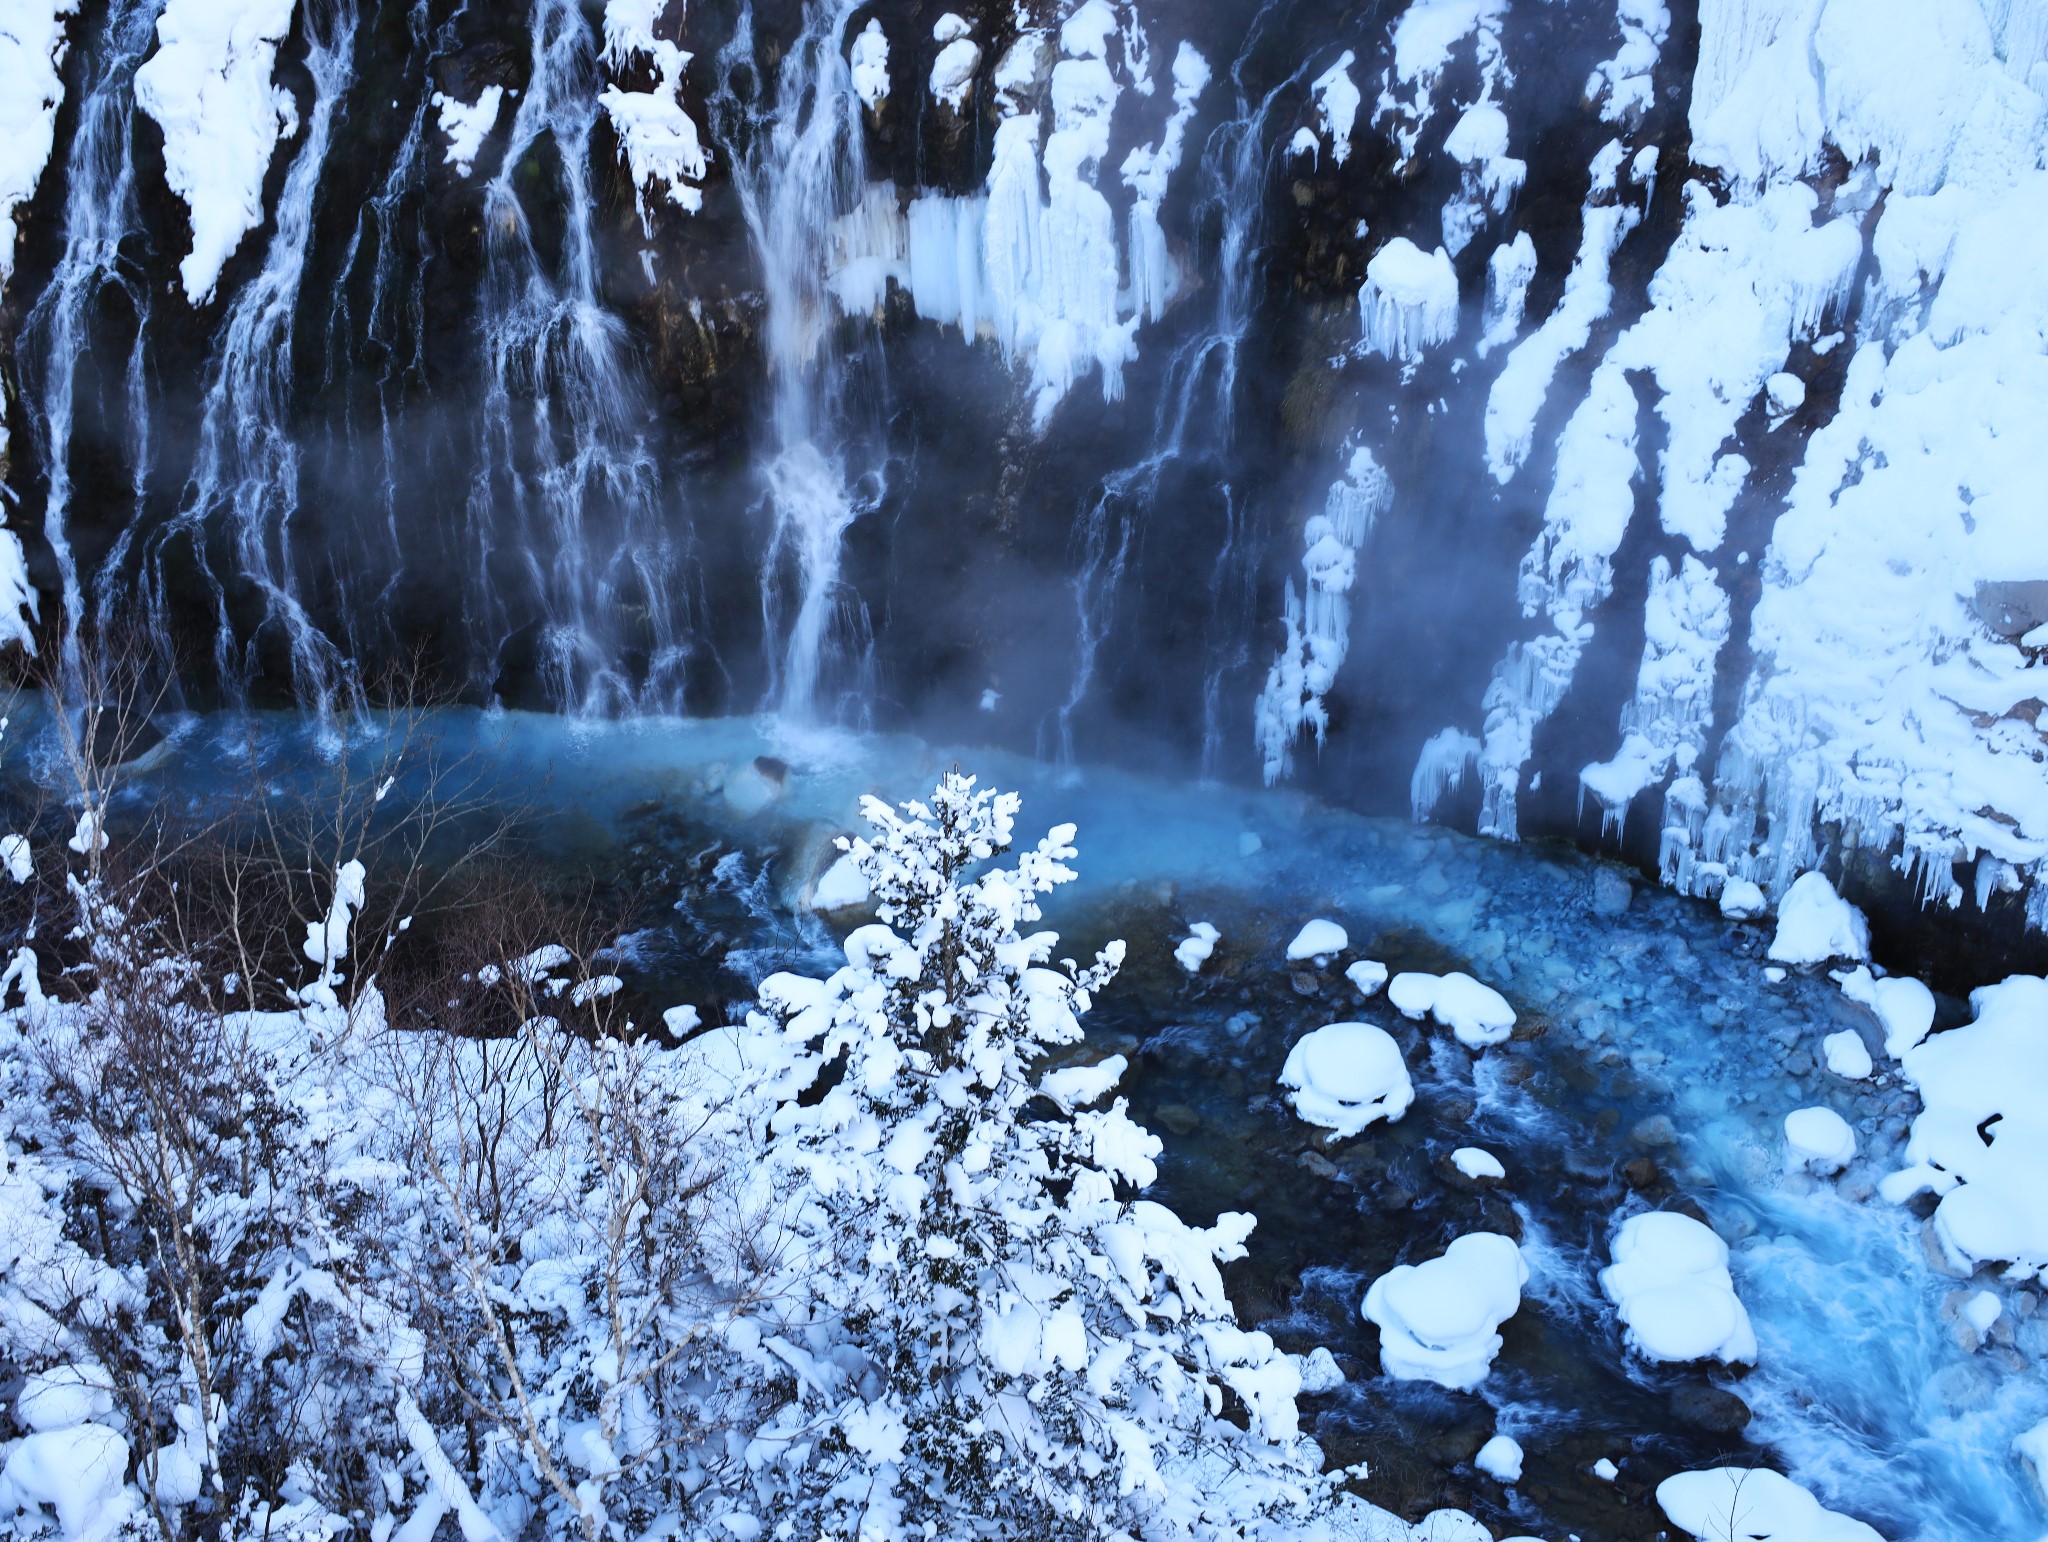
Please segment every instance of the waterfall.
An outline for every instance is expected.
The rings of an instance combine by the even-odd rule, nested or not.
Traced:
[[[531,23],[531,77],[518,108],[501,168],[484,190],[486,269],[479,322],[483,336],[484,394],[480,415],[478,465],[467,503],[469,632],[499,638],[498,659],[474,661],[493,675],[474,682],[488,693],[508,642],[533,625],[545,689],[555,702],[580,714],[684,709],[684,672],[696,648],[686,604],[686,543],[659,518],[657,462],[631,418],[641,392],[627,365],[626,329],[603,305],[593,217],[589,140],[599,105],[595,38],[574,0],[535,0]],[[558,169],[548,186],[562,230],[559,250],[543,253],[519,188],[534,181],[532,155],[550,146]],[[504,590],[506,575],[522,577],[540,613],[534,618]],[[511,542],[501,544],[501,511],[509,508],[515,528]]]
[[[1269,158],[1265,127],[1275,103],[1298,79],[1300,71],[1254,101],[1244,82],[1245,67],[1278,0],[1268,0],[1255,17],[1231,74],[1236,103],[1232,117],[1211,131],[1200,158],[1194,217],[1197,230],[1216,229],[1214,302],[1204,323],[1170,356],[1147,455],[1101,480],[1085,505],[1075,534],[1081,560],[1071,584],[1078,624],[1074,679],[1057,714],[1057,757],[1062,766],[1074,765],[1073,717],[1094,686],[1099,652],[1114,622],[1116,598],[1133,545],[1149,523],[1165,472],[1186,459],[1217,466],[1224,535],[1215,561],[1204,651],[1202,772],[1216,775],[1224,738],[1223,686],[1226,675],[1248,663],[1256,546],[1247,529],[1248,500],[1223,474],[1234,441],[1239,353],[1253,313],[1256,253]]]
[[[795,719],[816,717],[829,668],[851,676],[856,698],[868,644],[866,612],[841,581],[842,541],[851,524],[880,505],[885,483],[880,465],[850,470],[846,364],[835,345],[836,305],[826,280],[834,219],[858,202],[865,180],[860,101],[840,42],[856,6],[849,0],[815,0],[806,10],[803,29],[781,60],[772,101],[759,89],[751,7],[743,11],[733,39],[720,56],[720,91],[712,103],[716,128],[727,150],[762,282],[771,443],[762,480],[774,527],[763,562],[762,589],[772,707]],[[750,101],[737,94],[742,79],[756,86]]]
[[[88,354],[93,313],[106,286],[118,287],[136,314],[125,378],[135,507],[139,510],[147,465],[148,413],[143,388],[146,289],[119,268],[120,243],[136,229],[131,122],[134,110],[133,74],[152,44],[162,0],[115,0],[85,65],[86,88],[66,162],[65,245],[53,275],[24,322],[19,350],[23,394],[37,455],[48,477],[44,531],[58,574],[62,615],[62,665],[68,675],[76,671],[85,604],[70,531],[73,497],[71,461],[80,364]],[[103,617],[113,596],[96,591],[95,607]]]
[[[358,20],[352,5],[342,3],[324,20],[307,13],[309,49],[306,61],[315,96],[275,211],[275,227],[260,272],[235,296],[219,333],[205,383],[197,454],[177,514],[147,537],[142,554],[144,603],[154,637],[167,665],[173,661],[170,616],[180,578],[204,574],[215,615],[213,663],[219,688],[239,700],[265,660],[281,647],[292,698],[325,720],[353,705],[358,694],[354,665],[310,617],[302,601],[293,548],[301,453],[293,422],[293,326],[312,233],[314,205],[341,99],[354,80],[352,57]],[[259,612],[236,658],[240,628],[235,614],[246,602]],[[176,561],[183,544],[196,559],[188,565]]]

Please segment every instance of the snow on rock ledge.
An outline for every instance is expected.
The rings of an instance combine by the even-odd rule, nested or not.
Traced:
[[[1399,1265],[1373,1282],[1365,1297],[1361,1312],[1381,1329],[1382,1364],[1388,1375],[1405,1380],[1429,1380],[1453,1390],[1472,1390],[1484,1380],[1503,1343],[1496,1329],[1519,1309],[1521,1287],[1530,1272],[1515,1241],[1502,1234],[1478,1232],[1456,1238],[1442,1256],[1417,1265]]]
[[[1635,1215],[1623,1223],[1612,1244],[1614,1263],[1599,1274],[1601,1291],[1615,1304],[1628,1346],[1648,1359],[1672,1364],[1716,1360],[1725,1364],[1754,1363],[1758,1345],[1746,1310],[1734,1292],[1725,1243],[1707,1226],[1682,1214],[1658,1211]]]
[[[1924,1108],[1915,1119],[1904,1155],[1908,1167],[1885,1178],[1880,1190],[1886,1199],[1900,1204],[1923,1192],[1941,1196],[1931,1221],[1934,1237],[1952,1262],[1967,1271],[1989,1262],[2007,1263],[2009,1278],[2026,1279],[2048,1270],[2048,1128],[2048,980],[2032,976],[2018,976],[1971,993],[1975,1020],[1907,1050],[1901,1058],[1903,1074],[1918,1087]]]
[[[52,152],[55,116],[65,93],[59,69],[67,48],[64,20],[75,13],[77,0],[26,0],[9,6],[5,20],[0,22],[0,290],[11,277],[16,239],[15,211],[31,200]],[[4,429],[0,429],[0,450],[5,448]]]
[[[179,266],[183,290],[195,306],[211,301],[222,269],[246,235],[263,221],[262,188],[278,140],[297,131],[297,110],[291,95],[271,83],[277,47],[291,26],[294,0],[170,0],[157,26],[160,48],[135,74],[136,103],[163,129],[166,182],[189,208],[192,248]]]
[[[1824,1508],[1808,1490],[1768,1468],[1725,1467],[1675,1475],[1657,1486],[1657,1501],[1671,1522],[1700,1542],[1885,1542],[1869,1525]]]
[[[613,83],[599,97],[618,137],[620,153],[628,162],[644,233],[652,233],[647,194],[662,187],[670,204],[692,214],[702,209],[701,184],[707,174],[709,158],[697,125],[680,103],[684,68],[694,56],[654,32],[667,4],[667,0],[607,0],[604,25],[606,65],[618,72],[640,54],[650,58],[657,77],[655,85],[646,91],[628,91]]]
[[[1302,1120],[1330,1129],[1329,1142],[1350,1138],[1378,1120],[1399,1121],[1413,1103],[1414,1089],[1397,1044],[1387,1032],[1371,1024],[1349,1022],[1326,1025],[1306,1035],[1292,1047],[1278,1080],[1292,1090],[1289,1100]]]

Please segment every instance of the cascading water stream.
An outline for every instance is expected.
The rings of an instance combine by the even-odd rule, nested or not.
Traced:
[[[734,38],[720,56],[720,91],[713,101],[714,120],[727,151],[762,279],[772,447],[763,476],[775,527],[763,561],[762,588],[772,706],[791,719],[814,719],[828,669],[851,670],[857,686],[868,642],[865,614],[841,582],[842,543],[849,526],[878,505],[884,488],[879,467],[850,471],[844,360],[835,345],[836,306],[825,284],[834,219],[857,201],[866,178],[860,109],[841,42],[856,6],[845,0],[825,0],[806,9],[804,29],[781,60],[772,101],[762,91],[745,101],[734,90],[737,79],[758,79],[751,8],[743,12]]]
[[[548,695],[579,714],[684,709],[684,670],[696,646],[685,605],[684,544],[659,518],[657,463],[628,416],[639,392],[626,364],[626,329],[601,303],[589,144],[598,108],[595,39],[581,9],[566,0],[536,0],[531,21],[531,75],[517,112],[501,167],[484,192],[487,265],[480,316],[485,370],[478,467],[468,501],[470,631],[499,639],[497,658],[475,662],[495,678],[506,643],[528,623],[504,589],[507,570],[522,577],[538,607],[538,662]],[[532,180],[536,154],[551,150],[556,173],[548,182],[561,230],[560,250],[542,253],[519,186]],[[517,520],[517,540],[508,551],[500,544],[501,510],[509,505]],[[639,623],[629,636],[619,623],[630,614]]]
[[[1223,680],[1248,661],[1254,551],[1246,526],[1248,501],[1219,473],[1234,442],[1239,351],[1252,319],[1257,244],[1270,156],[1264,127],[1275,102],[1298,80],[1300,71],[1253,102],[1242,76],[1277,0],[1269,0],[1255,18],[1231,72],[1236,96],[1234,115],[1211,131],[1199,162],[1195,226],[1217,228],[1215,302],[1204,325],[1178,347],[1169,360],[1147,457],[1104,478],[1094,491],[1076,530],[1081,560],[1072,583],[1078,626],[1075,672],[1068,696],[1057,712],[1057,758],[1062,767],[1075,765],[1073,718],[1094,685],[1098,654],[1114,622],[1116,598],[1134,542],[1148,522],[1166,471],[1187,459],[1218,465],[1225,534],[1214,565],[1203,693],[1202,776],[1215,776],[1223,742]]]
[[[342,3],[325,18],[306,13],[310,44],[306,62],[315,96],[275,211],[275,228],[261,269],[235,297],[218,336],[205,387],[197,456],[177,515],[147,537],[142,556],[144,601],[154,638],[168,665],[174,655],[170,614],[183,575],[207,573],[215,612],[214,667],[220,690],[238,700],[270,648],[282,644],[292,698],[327,723],[360,700],[354,665],[312,619],[301,600],[293,550],[293,522],[299,511],[301,449],[293,422],[293,329],[313,226],[314,204],[342,97],[354,81],[353,54],[358,18],[352,4]],[[233,588],[252,591],[261,611],[237,660],[238,631],[223,570],[233,573]],[[187,564],[173,561],[181,541],[200,559]],[[228,549],[207,560],[218,531]]]
[[[121,271],[120,244],[137,228],[131,124],[134,112],[134,72],[152,45],[162,0],[116,0],[88,56],[89,87],[80,105],[66,166],[65,247],[54,273],[24,323],[19,354],[25,401],[47,483],[44,532],[58,571],[62,617],[62,664],[68,675],[78,669],[79,630],[85,618],[85,600],[69,529],[73,498],[72,458],[80,363],[88,354],[93,316],[106,286],[119,286],[136,315],[126,374],[129,446],[137,510],[146,478],[149,409],[142,391],[147,291]],[[104,617],[112,596],[96,589],[95,607]],[[113,564],[117,567],[128,537],[125,530]]]

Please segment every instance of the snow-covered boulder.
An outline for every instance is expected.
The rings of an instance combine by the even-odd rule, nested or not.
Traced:
[[[1874,1066],[1872,1058],[1860,1035],[1854,1029],[1845,1029],[1826,1036],[1823,1042],[1824,1061],[1831,1073],[1850,1080],[1863,1080],[1871,1076]]]
[[[1864,960],[1869,956],[1869,928],[1860,911],[1840,897],[1824,874],[1808,871],[1795,880],[1779,903],[1777,930],[1768,950],[1769,959],[1789,965],[1818,965],[1837,959]]]
[[[1474,1147],[1461,1147],[1453,1152],[1451,1158],[1453,1166],[1466,1177],[1476,1180],[1490,1179],[1497,1180],[1506,1178],[1506,1169],[1498,1157],[1482,1148]]]
[[[1199,921],[1191,924],[1189,936],[1178,943],[1174,951],[1175,960],[1183,970],[1192,975],[1198,973],[1213,952],[1215,945],[1220,939],[1220,930],[1210,922]]]
[[[1331,1129],[1330,1141],[1352,1137],[1377,1120],[1398,1121],[1413,1103],[1414,1091],[1398,1045],[1384,1030],[1366,1023],[1346,1022],[1327,1025],[1304,1036],[1292,1047],[1280,1075],[1281,1084],[1292,1089],[1289,1100],[1303,1120]]]
[[[1931,990],[1919,980],[1902,976],[1876,979],[1868,967],[1863,966],[1835,975],[1846,997],[1870,1008],[1885,1027],[1885,1052],[1897,1059],[1925,1039],[1932,1027],[1937,1007]]]
[[[1731,919],[1747,919],[1764,913],[1768,908],[1768,900],[1761,887],[1752,881],[1741,879],[1729,879],[1722,888],[1719,897],[1719,907],[1722,914]]]
[[[1428,1015],[1452,1030],[1461,1043],[1477,1050],[1509,1039],[1517,1016],[1501,994],[1461,971],[1438,976],[1420,972],[1404,972],[1395,976],[1388,988],[1388,1000],[1406,1016],[1416,1020]]]
[[[1516,1242],[1498,1233],[1478,1232],[1456,1238],[1442,1256],[1417,1265],[1398,1265],[1373,1282],[1364,1299],[1362,1314],[1380,1328],[1382,1363],[1388,1375],[1405,1380],[1429,1380],[1453,1390],[1471,1390],[1484,1380],[1503,1343],[1497,1327],[1517,1311],[1528,1269]]]
[[[1615,1305],[1629,1347],[1647,1359],[1675,1363],[1717,1360],[1725,1364],[1754,1363],[1758,1348],[1748,1314],[1734,1291],[1725,1243],[1706,1225],[1674,1212],[1648,1212],[1625,1220],[1612,1245],[1614,1263],[1599,1274],[1602,1291]]]
[[[1368,998],[1378,993],[1385,986],[1390,973],[1384,963],[1371,960],[1360,960],[1347,967],[1344,974],[1361,995]]]
[[[1867,1524],[1826,1509],[1808,1490],[1767,1468],[1725,1467],[1675,1475],[1657,1486],[1656,1499],[1672,1523],[1701,1542],[1884,1542],[1879,1533]]]
[[[15,1443],[0,1471],[0,1515],[12,1516],[17,1510],[51,1509],[66,1538],[110,1534],[117,1528],[118,1516],[108,1513],[123,1505],[123,1489],[129,1458],[129,1444],[117,1431],[102,1425],[87,1422],[56,1429],[38,1430]]]
[[[1786,1115],[1783,1123],[1790,1165],[1826,1175],[1840,1171],[1854,1158],[1857,1144],[1854,1131],[1840,1114],[1826,1107],[1809,1107],[1796,1110]]]
[[[1524,1455],[1522,1447],[1510,1437],[1496,1434],[1484,1444],[1474,1458],[1474,1467],[1504,1484],[1513,1484],[1519,1481],[1522,1474]]]
[[[867,884],[851,854],[842,853],[817,879],[811,894],[811,908],[822,913],[855,908],[866,904],[870,899]]]
[[[1941,1196],[1933,1217],[1934,1235],[1953,1263],[1970,1271],[1988,1261],[2008,1264],[2014,1277],[2023,1278],[2048,1269],[2048,1187],[2040,1176],[2048,1170],[2048,1090],[2048,979],[2018,975],[1971,993],[1976,1017],[1970,1024],[1935,1035],[1901,1057],[1902,1073],[1918,1087],[1924,1108],[1914,1121],[1904,1155],[1908,1166],[1884,1179],[1880,1192],[1897,1204],[1925,1191]]]
[[[1344,951],[1348,946],[1348,933],[1339,923],[1322,918],[1315,918],[1306,923],[1289,944],[1285,955],[1292,962],[1313,961],[1320,965]]]

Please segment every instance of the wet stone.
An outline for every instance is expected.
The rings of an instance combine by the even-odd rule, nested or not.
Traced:
[[[1661,1177],[1661,1172],[1656,1162],[1647,1156],[1637,1158],[1623,1165],[1621,1174],[1631,1187],[1639,1191],[1648,1190],[1657,1184]]]
[[[1631,1138],[1639,1145],[1652,1149],[1662,1149],[1676,1144],[1677,1132],[1673,1121],[1666,1115],[1658,1114],[1638,1121],[1631,1130]]]
[[[1316,974],[1308,970],[1295,970],[1290,975],[1290,984],[1294,992],[1299,996],[1311,998],[1321,995],[1322,983]]]
[[[1738,1395],[1710,1384],[1689,1381],[1674,1389],[1669,1400],[1672,1417],[1689,1427],[1713,1434],[1734,1435],[1743,1430],[1751,1419],[1751,1410]]]
[[[1201,1120],[1199,1115],[1194,1109],[1183,1103],[1170,1103],[1159,1106],[1155,1111],[1155,1117],[1159,1123],[1176,1135],[1183,1136],[1189,1135],[1200,1126]]]
[[[1603,866],[1595,870],[1592,883],[1592,907],[1595,913],[1605,916],[1619,915],[1629,910],[1635,890],[1628,878],[1613,868]]]

